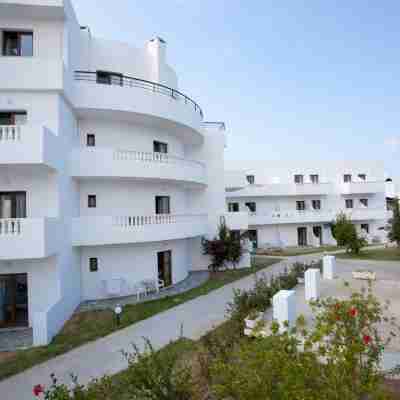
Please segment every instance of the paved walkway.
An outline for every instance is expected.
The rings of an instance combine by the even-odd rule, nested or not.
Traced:
[[[254,274],[240,280],[161,313],[93,342],[89,343],[10,378],[0,382],[0,400],[32,400],[32,387],[39,383],[49,385],[49,375],[54,372],[61,381],[69,382],[71,373],[78,375],[80,382],[85,384],[92,378],[101,376],[105,374],[114,374],[126,368],[127,364],[121,353],[122,349],[129,350],[133,342],[143,349],[143,337],[148,337],[156,349],[160,348],[179,337],[182,329],[185,337],[192,339],[198,339],[214,327],[226,320],[226,304],[233,298],[233,289],[247,289],[252,287],[254,283]],[[264,272],[268,275],[281,273],[286,263],[278,263],[267,268]]]

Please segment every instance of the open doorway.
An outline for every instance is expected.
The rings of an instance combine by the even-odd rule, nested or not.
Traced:
[[[307,228],[305,227],[298,227],[297,230],[298,242],[298,246],[306,246],[308,245],[307,240]]]
[[[248,237],[251,243],[252,241],[253,245],[253,248],[256,249],[258,248],[258,235],[257,230],[248,230]]]
[[[28,293],[27,274],[12,274],[8,275],[0,275],[0,328],[9,327],[21,327],[28,326]]]
[[[318,243],[321,247],[323,245],[322,228],[321,226],[313,226],[313,233],[316,238],[317,238],[318,242]]]
[[[171,286],[173,282],[172,277],[172,254],[170,250],[166,251],[160,252],[157,253],[158,267],[158,279],[163,281],[164,285],[162,286],[166,287]]]

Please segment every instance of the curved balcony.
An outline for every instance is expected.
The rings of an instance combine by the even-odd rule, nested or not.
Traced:
[[[0,260],[17,260],[26,259],[45,258],[57,253],[59,248],[59,224],[57,218],[22,218],[18,219],[0,219]]]
[[[342,195],[359,194],[364,194],[385,193],[386,191],[385,181],[360,181],[358,182],[349,182],[341,184],[341,191]]]
[[[83,148],[81,149],[75,149],[72,153],[70,167],[72,176],[79,178],[96,177],[106,177],[125,178],[162,180],[200,185],[206,185],[206,174],[205,165],[200,162],[177,157],[161,153],[154,153],[126,150],[119,150],[103,148]]]
[[[72,240],[74,246],[81,246],[154,242],[159,241],[173,240],[189,238],[205,235],[207,231],[207,215],[183,215],[161,214],[160,215],[142,216],[122,216],[90,217],[82,217],[73,219],[72,226]]]
[[[96,72],[84,71],[75,71],[75,77],[76,89],[75,104],[81,117],[90,117],[90,116],[131,121],[154,125],[158,123],[161,127],[172,130],[186,142],[191,143],[202,143],[203,137],[201,130],[201,122],[203,118],[203,113],[200,107],[190,98],[177,90],[158,83],[122,75],[114,75],[106,81],[99,80]],[[97,112],[101,110],[101,115]]]

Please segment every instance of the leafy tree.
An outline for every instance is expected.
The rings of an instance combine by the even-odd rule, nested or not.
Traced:
[[[210,240],[204,238],[202,242],[203,250],[203,254],[210,256],[212,261],[210,267],[213,271],[217,271],[223,268],[228,264],[232,264],[235,269],[243,254],[243,249],[241,241],[242,237],[237,237],[233,235],[223,220],[218,229],[218,234],[214,239]]]
[[[396,198],[393,205],[393,217],[390,219],[389,224],[389,228],[388,237],[390,241],[395,242],[396,242],[397,246],[400,247],[400,205],[399,201],[400,201],[398,198]]]
[[[358,254],[361,250],[367,243],[365,239],[359,236],[355,227],[351,220],[347,217],[345,213],[339,213],[336,218],[336,219],[332,224],[332,234],[336,241],[338,246],[345,247],[347,252]]]

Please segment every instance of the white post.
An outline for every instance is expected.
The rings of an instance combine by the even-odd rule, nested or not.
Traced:
[[[281,290],[273,296],[273,319],[277,321],[280,327],[280,331],[283,332],[287,329],[285,323],[289,323],[289,327],[294,325],[296,320],[295,297],[295,290]]]
[[[320,270],[318,269],[308,269],[305,273],[305,298],[307,302],[318,299],[320,295]]]
[[[323,257],[323,278],[326,279],[334,279],[336,275],[336,260],[335,256],[329,255],[327,255]]]

